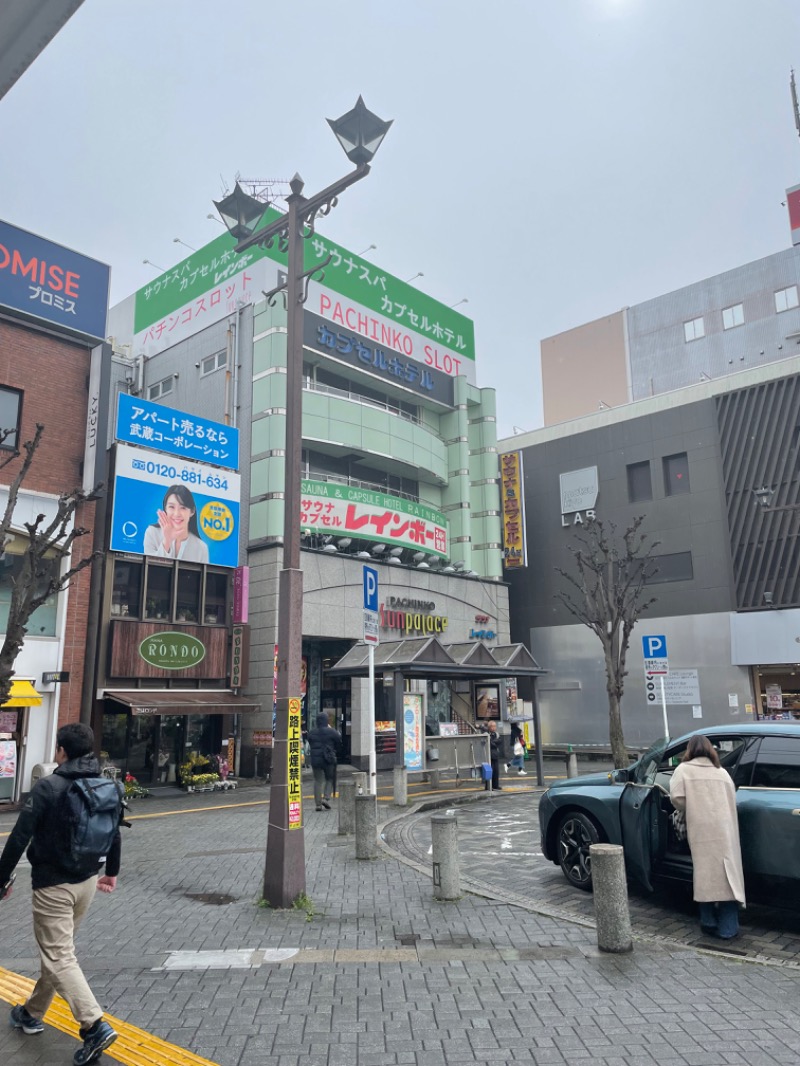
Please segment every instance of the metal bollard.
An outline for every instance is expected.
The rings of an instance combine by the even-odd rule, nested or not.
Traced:
[[[356,795],[363,795],[368,793],[368,774],[365,772],[355,772],[352,776],[356,790]]]
[[[432,789],[438,789],[440,786],[440,770],[430,770],[428,776],[430,785]]]
[[[345,778],[339,784],[339,801],[338,805],[339,813],[338,835],[349,835],[355,832],[355,808],[356,786],[354,780]]]
[[[566,764],[566,772],[567,778],[573,778],[578,776],[577,761],[577,757],[570,744],[565,758]]]
[[[403,807],[407,805],[408,801],[408,773],[407,769],[404,765],[394,767],[393,774],[393,783],[394,805]]]
[[[590,845],[590,854],[598,945],[601,951],[612,953],[627,953],[633,950],[623,847],[619,845],[605,844]]]
[[[360,860],[369,860],[377,858],[378,854],[377,829],[377,797],[368,795],[355,795],[355,834],[356,858]]]
[[[434,898],[441,900],[454,900],[460,897],[460,881],[457,823],[457,818],[453,815],[434,815],[431,820],[433,875]]]

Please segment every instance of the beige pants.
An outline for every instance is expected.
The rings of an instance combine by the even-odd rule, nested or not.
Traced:
[[[92,877],[78,884],[62,884],[48,888],[33,890],[33,927],[41,958],[41,974],[25,1007],[33,1017],[41,1018],[46,1014],[56,992],[64,999],[81,1027],[88,1028],[102,1016],[102,1011],[95,999],[77,961],[74,946],[74,937],[95,895],[97,877]]]

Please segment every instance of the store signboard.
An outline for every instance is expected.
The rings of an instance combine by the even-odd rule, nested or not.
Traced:
[[[148,664],[163,670],[187,670],[197,665],[205,658],[206,650],[202,641],[185,632],[164,631],[152,634],[143,639],[139,646],[139,655]]]
[[[339,326],[371,339],[389,337],[388,348],[452,377],[464,375],[475,384],[474,326],[470,319],[318,234],[304,242],[305,270],[324,267],[324,280],[310,282],[307,310]],[[138,290],[134,299],[134,349],[151,357],[261,297],[261,292],[277,287],[279,268],[285,272],[286,255],[276,244],[268,249],[253,247],[237,256],[234,239],[226,232]],[[277,210],[268,207],[264,217],[265,225],[281,217]]]
[[[273,736],[271,731],[265,730],[254,730],[252,736],[252,745],[256,748],[272,748],[273,744]]]
[[[107,265],[0,220],[0,306],[34,316],[69,331],[95,338],[105,338],[110,269]]]
[[[390,330],[369,329],[367,324],[351,317],[352,328],[333,323],[306,310],[303,321],[304,347],[330,356],[338,361],[366,372],[385,382],[401,386],[418,395],[450,407],[454,404],[454,379],[442,371],[433,368],[433,361],[423,363],[398,351],[392,346],[396,340]],[[356,331],[359,325],[367,332],[360,334]]]
[[[5,778],[15,778],[17,767],[17,746],[15,741],[11,740],[0,741],[0,779]]]
[[[303,529],[320,534],[333,534],[406,548],[432,555],[444,556],[448,554],[448,521],[440,512],[416,502],[331,482],[318,482],[303,479],[301,486],[301,525]]]
[[[288,733],[287,756],[288,826],[289,830],[302,828],[302,798],[301,775],[302,764],[301,709],[301,700],[297,698],[290,698],[288,702]]]
[[[522,474],[522,453],[518,451],[500,455],[501,492],[503,523],[503,564],[506,569],[527,567],[524,500]]]
[[[222,471],[211,466],[120,444],[117,448],[110,548],[114,551],[236,568],[238,561],[240,490],[240,477],[236,472]]]
[[[419,693],[406,693],[403,697],[404,731],[404,761],[407,771],[421,771],[423,767],[423,695]]]
[[[120,393],[118,399],[116,430],[116,440],[138,445],[172,455],[237,470],[239,466],[239,431],[234,427],[124,393]]]
[[[249,580],[250,570],[249,566],[238,566],[234,572],[234,586],[233,619],[234,623],[246,624],[249,620]]]

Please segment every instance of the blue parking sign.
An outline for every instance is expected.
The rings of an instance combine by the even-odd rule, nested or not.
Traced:
[[[363,568],[363,608],[365,611],[378,612],[378,573],[377,569],[365,565]]]
[[[648,635],[642,637],[643,652],[643,656],[646,660],[661,659],[668,659],[666,639],[664,635]]]

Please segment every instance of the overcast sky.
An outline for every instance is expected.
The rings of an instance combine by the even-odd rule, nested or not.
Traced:
[[[156,276],[143,258],[167,268],[188,253],[173,238],[199,247],[220,231],[206,216],[237,172],[246,178],[288,178],[299,170],[311,194],[350,168],[324,121],[348,111],[361,92],[369,109],[394,122],[367,180],[347,191],[324,226],[328,236],[355,252],[377,245],[367,256],[401,279],[424,272],[414,283],[442,302],[470,301],[458,309],[475,319],[478,383],[498,389],[499,434],[542,424],[538,348],[541,338],[782,249],[790,244],[784,189],[800,182],[800,141],[795,131],[788,86],[790,66],[800,63],[799,0],[386,0],[316,0],[279,4],[260,0],[88,0],[0,103],[0,217],[111,264],[113,303]]]

